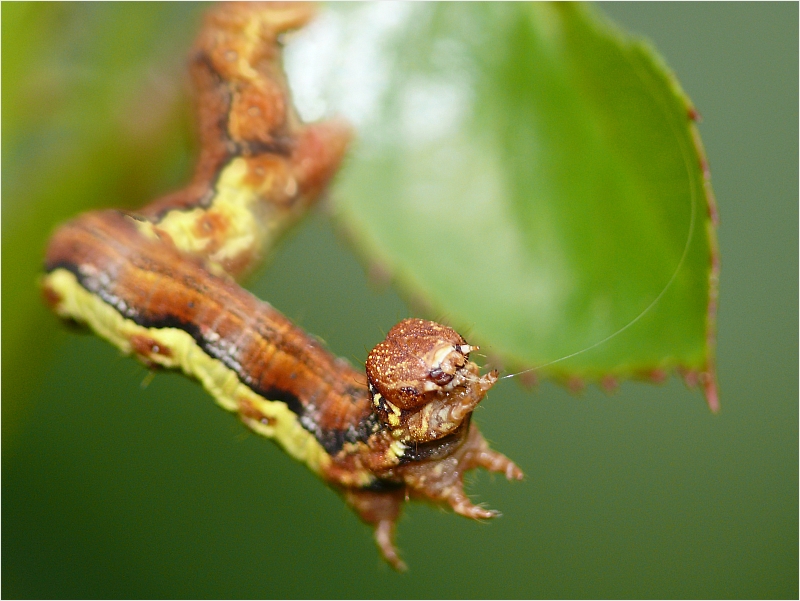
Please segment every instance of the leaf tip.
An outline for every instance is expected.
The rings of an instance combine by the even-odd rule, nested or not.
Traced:
[[[717,382],[715,370],[712,368],[708,371],[700,374],[703,390],[708,406],[712,413],[717,414],[719,413],[721,408],[719,399]]]
[[[678,368],[678,373],[682,376],[687,387],[691,389],[701,388],[709,408],[713,414],[717,414],[721,408],[715,368],[713,361],[709,361],[704,372],[685,368]]]

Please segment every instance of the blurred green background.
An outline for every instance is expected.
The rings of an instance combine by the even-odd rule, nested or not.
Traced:
[[[591,387],[578,397],[547,382],[531,392],[505,380],[475,416],[487,438],[526,470],[527,480],[513,485],[481,473],[472,478],[473,498],[503,511],[504,518],[482,525],[423,505],[410,505],[399,527],[398,542],[412,570],[399,576],[380,562],[368,529],[317,479],[270,442],[253,435],[213,403],[197,384],[173,373],[160,373],[144,388],[148,371],[98,338],[66,330],[41,304],[34,286],[47,237],[55,225],[81,210],[103,206],[136,206],[183,183],[191,166],[192,118],[186,91],[185,55],[199,24],[199,7],[173,4],[2,4],[2,378],[2,593],[4,597],[798,597],[798,4],[604,4],[599,8],[627,29],[650,38],[676,73],[704,119],[700,128],[708,154],[722,219],[719,235],[723,259],[718,352],[722,413],[712,417],[698,391],[688,391],[676,378],[659,387],[627,382],[612,396]],[[356,363],[408,309],[392,290],[377,289],[322,213],[316,213],[292,233],[250,288]]]

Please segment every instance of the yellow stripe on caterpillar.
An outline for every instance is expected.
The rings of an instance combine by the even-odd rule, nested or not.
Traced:
[[[264,421],[254,420],[243,413],[242,420],[256,432],[277,441],[290,455],[306,464],[315,473],[322,473],[330,462],[330,457],[312,434],[303,428],[296,416],[284,402],[265,399],[254,392],[240,381],[234,372],[218,360],[205,353],[187,332],[176,328],[145,328],[122,316],[116,309],[82,287],[72,273],[65,269],[57,269],[43,277],[43,284],[60,298],[54,309],[59,316],[74,319],[85,324],[127,354],[136,353],[141,357],[141,348],[135,348],[135,341],[150,340],[152,351],[142,358],[167,368],[181,368],[187,375],[197,378],[220,406],[231,412],[240,412],[247,402],[265,417]]]
[[[207,257],[209,271],[217,275],[229,272],[225,265],[238,262],[240,258],[258,254],[269,242],[268,238],[283,230],[283,217],[290,217],[285,210],[281,210],[274,204],[263,202],[264,194],[273,188],[277,176],[274,171],[263,170],[260,175],[259,186],[255,188],[251,182],[250,166],[245,158],[239,157],[232,160],[222,171],[216,183],[216,193],[208,208],[196,207],[190,210],[178,209],[168,212],[156,223],[149,221],[136,221],[138,230],[149,239],[168,238],[178,249],[191,254]]]

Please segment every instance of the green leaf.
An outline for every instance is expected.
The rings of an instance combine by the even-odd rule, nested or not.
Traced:
[[[349,115],[359,123],[361,138],[334,189],[336,213],[366,257],[387,272],[433,316],[455,324],[483,345],[483,350],[513,366],[542,367],[538,373],[573,380],[648,376],[660,378],[675,367],[702,381],[713,408],[716,400],[713,366],[716,242],[711,216],[714,204],[691,104],[668,69],[646,43],[625,37],[587,6],[564,3],[425,3],[411,7],[385,7],[382,21],[374,7],[346,11],[351,31],[375,31],[372,49],[344,35],[352,51],[340,67],[340,79],[377,68],[360,114]],[[339,93],[338,108],[347,112],[348,95]]]

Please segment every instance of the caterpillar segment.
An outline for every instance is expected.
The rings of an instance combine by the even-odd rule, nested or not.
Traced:
[[[187,187],[134,212],[103,210],[84,214],[58,228],[49,242],[41,284],[44,300],[59,317],[83,323],[124,352],[133,355],[149,366],[177,369],[198,380],[222,408],[236,413],[250,429],[273,440],[336,489],[373,530],[382,556],[396,569],[406,569],[394,545],[395,524],[407,499],[424,499],[476,520],[499,515],[470,502],[463,489],[463,473],[478,467],[503,474],[510,480],[522,478],[522,472],[511,460],[490,448],[471,420],[472,412],[498,378],[495,371],[483,375],[468,356],[475,348],[449,327],[419,319],[408,319],[395,326],[367,357],[366,374],[356,371],[268,304],[241,288],[234,279],[250,271],[285,229],[313,204],[337,169],[350,138],[349,128],[338,121],[304,125],[294,113],[281,67],[280,34],[304,24],[313,13],[306,4],[224,4],[212,10],[192,52],[191,67],[196,88],[202,147],[195,175]]]
[[[186,188],[153,202],[138,212],[137,227],[144,236],[167,241],[186,253],[203,260],[207,269],[217,275],[228,274],[238,279],[250,272],[290,225],[300,218],[317,199],[338,168],[353,134],[348,124],[338,119],[309,124],[302,123],[294,110],[282,66],[281,36],[305,24],[313,15],[313,7],[304,3],[267,4],[242,2],[221,4],[209,12],[189,58],[196,99],[201,149],[193,179]]]

